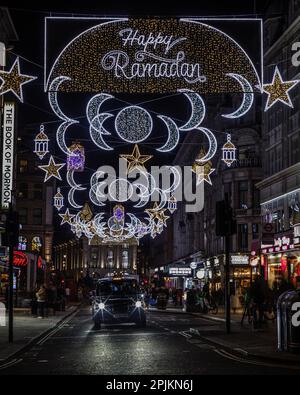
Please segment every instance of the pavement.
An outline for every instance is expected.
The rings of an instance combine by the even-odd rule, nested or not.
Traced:
[[[8,343],[8,317],[6,314],[6,326],[0,326],[0,363],[13,358],[25,350],[38,340],[49,331],[56,327],[66,318],[76,311],[78,304],[71,304],[66,307],[66,311],[62,312],[57,311],[55,315],[50,315],[42,319],[39,319],[31,315],[31,310],[27,308],[14,308],[14,339],[13,343]]]
[[[232,353],[238,357],[245,356],[250,359],[258,359],[262,361],[280,364],[294,365],[296,363],[300,363],[300,354],[294,354],[289,352],[277,350],[277,321],[267,321],[262,329],[258,330],[254,330],[252,325],[248,324],[246,317],[242,328],[241,325],[242,311],[241,309],[231,313],[231,334],[225,333],[225,314],[224,309],[220,308],[218,314],[213,314],[189,313],[212,323],[210,326],[191,326],[190,333],[197,336],[208,343],[220,347]],[[185,312],[183,308],[179,307],[175,307],[168,305],[166,310],[151,308],[148,310],[164,313],[190,314]]]
[[[82,305],[76,312],[50,333],[9,363],[0,364],[0,375],[106,375],[120,377],[119,375],[148,375],[152,377],[156,375],[176,375],[176,378],[182,375],[209,375],[213,374],[232,375],[300,375],[300,366],[280,366],[270,363],[264,363],[248,359],[244,356],[238,358],[218,346],[210,344],[189,331],[191,327],[212,330],[218,323],[194,315],[169,311],[165,314],[159,311],[147,311],[147,327],[139,328],[134,324],[112,325],[103,325],[100,330],[95,329],[91,317],[91,307]]]

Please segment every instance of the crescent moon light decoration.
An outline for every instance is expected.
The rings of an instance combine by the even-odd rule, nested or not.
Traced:
[[[233,78],[241,85],[243,92],[243,98],[242,103],[238,109],[232,113],[228,114],[223,114],[222,117],[230,119],[234,119],[239,118],[245,115],[251,108],[254,101],[254,95],[252,87],[248,80],[242,76],[238,74],[230,73],[226,74],[226,75]]]
[[[81,191],[86,189],[85,187],[81,187],[81,185],[76,183],[74,180],[74,170],[69,170],[68,172],[67,170],[66,178],[68,183],[71,188],[68,193],[68,200],[70,204],[72,207],[77,209],[82,208],[82,205],[77,204],[74,199],[74,195],[75,191]]]
[[[59,147],[64,153],[68,155],[72,155],[72,152],[68,148],[65,141],[65,133],[69,126],[79,123],[79,121],[74,120],[66,116],[61,109],[58,103],[58,90],[61,84],[65,81],[70,80],[70,78],[65,76],[59,76],[52,81],[49,90],[48,95],[48,99],[51,107],[56,116],[64,122],[58,127],[56,135],[57,143]]]
[[[102,135],[108,135],[112,134],[103,127],[103,123],[109,118],[113,116],[112,114],[108,113],[99,113],[100,108],[103,103],[107,100],[113,98],[113,96],[104,93],[100,93],[92,97],[89,101],[86,108],[86,113],[88,121],[90,125],[90,130],[89,128],[91,138],[94,143],[99,147],[104,150],[113,150],[113,148],[108,145],[103,139]]]
[[[205,117],[206,113],[206,109],[205,104],[201,96],[197,93],[191,90],[185,89],[181,89],[177,92],[182,92],[188,99],[189,100],[191,105],[192,111],[190,118],[187,123],[179,128],[180,131],[189,131],[198,127],[203,121]]]
[[[160,118],[166,125],[168,129],[168,138],[166,143],[161,147],[157,149],[157,151],[162,152],[169,152],[173,150],[177,145],[179,141],[179,130],[176,124],[172,119],[168,117],[163,115],[159,115],[158,118]]]
[[[217,149],[217,142],[216,138],[212,132],[208,129],[203,127],[196,129],[197,130],[204,133],[208,139],[209,143],[209,147],[208,151],[206,155],[200,159],[197,159],[197,162],[202,163],[204,163],[208,161],[213,158],[213,157],[216,153]]]

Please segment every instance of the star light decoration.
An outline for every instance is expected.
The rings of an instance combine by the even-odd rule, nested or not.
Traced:
[[[23,74],[20,73],[19,57],[17,57],[9,71],[0,71],[0,80],[2,83],[0,87],[0,96],[8,92],[12,92],[23,104],[23,94],[22,85],[23,85],[37,79],[37,77]]]
[[[60,175],[59,171],[65,164],[56,164],[52,155],[49,160],[49,161],[48,165],[43,165],[37,166],[41,169],[46,173],[45,175],[44,182],[46,182],[52,177],[56,178],[61,181],[62,180]]]
[[[153,221],[157,220],[159,225],[163,224],[161,225],[167,226],[166,222],[170,217],[165,215],[165,211],[167,211],[167,209],[159,209],[158,204],[159,203],[155,202],[152,209],[147,209],[145,210],[151,219]]]
[[[93,213],[88,203],[86,202],[83,207],[79,215],[80,219],[84,221],[91,221],[91,220],[93,217]]]
[[[58,215],[62,218],[61,225],[62,225],[66,223],[70,224],[71,226],[72,222],[72,221],[75,216],[74,214],[70,214],[69,209],[70,208],[67,208],[64,214],[60,214]]]
[[[212,166],[212,162],[210,161],[204,163],[200,160],[205,156],[205,152],[203,148],[202,147],[195,161],[192,166],[192,172],[196,173],[197,178],[196,182],[197,186],[204,182],[204,181],[211,185],[212,185],[212,182],[210,176],[215,170]]]
[[[120,157],[124,159],[128,162],[127,171],[129,173],[136,169],[140,170],[144,172],[146,171],[144,164],[154,156],[150,155],[141,155],[137,144],[135,144],[133,151],[131,155],[121,154]]]
[[[272,82],[268,84],[263,84],[263,92],[267,93],[268,96],[267,101],[265,108],[265,112],[267,111],[274,105],[279,101],[288,106],[292,108],[294,107],[289,94],[289,91],[297,85],[300,81],[300,80],[283,81],[281,74],[277,66],[276,66],[273,77]]]

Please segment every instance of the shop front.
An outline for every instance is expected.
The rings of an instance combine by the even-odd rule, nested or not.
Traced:
[[[192,288],[193,282],[193,269],[188,265],[187,265],[172,264],[165,267],[164,276],[164,282],[166,287],[170,289],[171,288],[180,289],[184,290],[187,288]]]
[[[257,270],[257,268],[251,265],[250,256],[249,254],[231,254],[230,258],[232,273],[232,277],[234,284],[235,293],[239,295],[243,295],[246,289],[248,289],[251,285],[253,277]]]
[[[263,247],[262,250],[262,260],[261,264],[264,270],[264,276],[270,289],[279,289],[285,282],[294,286],[296,285],[296,278],[300,276],[300,225],[294,226],[294,232],[286,235],[275,238],[273,246]]]
[[[15,300],[16,304],[20,304],[22,300],[34,289],[36,283],[44,283],[46,265],[44,260],[38,254],[28,253],[21,251],[14,251],[13,263],[14,285],[13,285],[15,296]],[[4,300],[9,282],[9,263],[8,248],[5,254],[0,255],[0,298]]]

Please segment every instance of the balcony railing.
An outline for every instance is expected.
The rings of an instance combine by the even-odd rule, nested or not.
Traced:
[[[249,167],[250,168],[254,168],[261,167],[262,165],[261,159],[257,157],[255,157],[253,158],[237,159],[236,161],[232,163],[231,167],[226,168],[226,170],[229,170],[235,168],[245,168]]]

